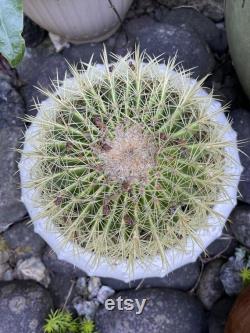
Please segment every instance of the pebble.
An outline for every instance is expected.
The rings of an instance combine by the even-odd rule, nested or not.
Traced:
[[[38,282],[45,286],[46,288],[49,286],[50,280],[49,274],[45,266],[39,257],[32,257],[27,259],[22,260],[22,259],[18,261],[15,270],[15,274],[17,278],[27,280],[33,280]]]
[[[243,282],[240,273],[244,265],[243,261],[238,259],[234,257],[230,257],[228,261],[221,267],[220,275],[220,279],[223,285],[225,292],[230,296],[239,294],[243,287]]]
[[[116,291],[108,286],[101,286],[101,287],[98,292],[97,297],[98,302],[102,304],[104,304],[104,303],[110,296],[114,295],[115,292]]]
[[[221,266],[223,265],[224,261],[225,260],[220,259],[216,259],[206,265],[203,273],[197,290],[197,294],[204,306],[207,310],[211,309],[214,304],[220,299],[224,292],[223,286],[220,279],[220,274]]]
[[[85,277],[81,277],[77,279],[75,288],[78,295],[82,296],[86,296],[87,294],[87,278]]]
[[[237,206],[233,211],[230,217],[231,222],[231,229],[236,239],[243,245],[249,248],[250,248],[250,206],[245,204],[243,205]]]
[[[98,293],[100,288],[101,288],[101,279],[98,277],[90,277],[89,281],[88,282],[88,286],[89,298],[91,299],[97,296]]]
[[[86,300],[80,297],[75,297],[72,302],[74,307],[77,312],[78,315],[80,316],[84,316],[88,319],[93,320],[95,316],[99,303],[98,304],[97,300]]]

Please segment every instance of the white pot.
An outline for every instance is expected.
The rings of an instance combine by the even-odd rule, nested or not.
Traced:
[[[226,117],[223,112],[218,112],[221,106],[218,101],[213,100],[210,107],[207,111],[213,120],[221,124],[228,126],[223,138],[233,144],[225,148],[227,153],[235,162],[234,164],[229,158],[224,170],[225,174],[234,175],[231,181],[224,189],[227,192],[228,200],[223,199],[220,203],[216,204],[213,209],[220,215],[224,217],[224,220],[217,218],[213,215],[208,216],[207,227],[198,230],[197,235],[200,240],[201,247],[189,237],[187,240],[185,249],[181,251],[174,248],[170,249],[165,252],[168,265],[163,267],[160,256],[154,257],[149,266],[147,264],[143,265],[137,260],[135,264],[133,274],[129,273],[128,265],[126,261],[117,264],[113,266],[103,258],[99,262],[98,266],[93,266],[90,262],[92,257],[91,254],[79,247],[69,242],[62,249],[62,242],[63,238],[56,228],[45,218],[39,219],[34,222],[34,229],[50,246],[56,253],[59,259],[64,260],[76,266],[85,271],[88,275],[93,276],[110,277],[128,282],[132,280],[142,279],[150,277],[163,277],[172,271],[191,262],[195,262],[201,253],[208,245],[222,234],[222,231],[228,217],[237,202],[237,191],[242,169],[239,158],[237,146],[236,133],[231,127]],[[23,153],[19,166],[22,189],[22,200],[26,207],[32,219],[35,219],[41,210],[38,204],[39,193],[33,188],[29,189],[24,186],[31,178],[31,171],[36,159],[26,158]],[[34,150],[36,146],[36,134],[39,129],[34,122],[27,130],[25,135],[24,154]],[[43,112],[43,108],[54,102],[50,99],[46,99],[42,104],[37,116],[39,119]],[[154,75],[160,76],[164,74],[165,65],[159,65],[158,70]],[[63,84],[74,89],[74,81],[70,77]],[[97,65],[97,75],[102,76],[104,72],[103,65]],[[201,95],[207,94],[202,88],[197,94]],[[195,82],[191,79],[187,79],[187,83],[191,85]],[[56,92],[60,94],[60,89]],[[176,77],[176,73],[172,74]]]
[[[120,27],[120,22],[117,15],[113,9],[112,9],[108,0],[24,0],[24,13],[28,16],[35,22],[42,27],[52,33],[59,36],[68,41],[76,44],[90,42],[96,42],[104,40],[113,34]],[[123,20],[133,0],[112,0],[112,2],[122,21]]]

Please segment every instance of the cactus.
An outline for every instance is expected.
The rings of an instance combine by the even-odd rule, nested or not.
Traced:
[[[81,69],[70,66],[72,78],[61,82],[57,80],[54,84],[54,91],[43,91],[49,99],[45,102],[35,106],[39,111],[39,117],[28,117],[37,126],[36,136],[31,138],[32,143],[36,142],[34,150],[26,153],[27,157],[35,159],[36,163],[32,170],[32,180],[25,185],[40,191],[39,205],[44,209],[39,217],[47,217],[58,229],[66,241],[70,241],[92,253],[94,262],[105,256],[111,264],[126,260],[132,268],[136,260],[144,263],[158,254],[166,265],[165,251],[170,248],[184,249],[188,237],[203,246],[196,232],[199,228],[208,226],[207,218],[210,214],[218,219],[222,218],[213,208],[215,204],[228,199],[226,188],[232,176],[224,173],[225,162],[234,163],[225,148],[235,144],[225,140],[224,134],[228,129],[229,124],[223,125],[218,123],[208,111],[212,102],[212,93],[200,94],[203,81],[190,81],[190,71],[185,71],[172,59],[165,65],[159,65],[159,58],[150,58],[146,53],[135,52],[124,57],[113,56],[115,60],[109,64],[106,52],[103,53],[103,66],[81,63]],[[215,112],[224,112],[222,108]]]

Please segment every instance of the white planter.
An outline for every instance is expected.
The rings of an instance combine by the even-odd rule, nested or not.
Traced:
[[[76,44],[90,42],[96,42],[104,40],[110,36],[119,28],[120,24],[119,20],[114,10],[112,9],[108,0],[24,0],[24,13],[28,16],[35,22],[42,27],[52,33],[59,36],[68,41]],[[123,20],[133,0],[112,0],[112,3],[118,12],[121,19]]]
[[[228,129],[224,134],[225,141],[229,141],[233,144],[225,148],[226,152],[235,162],[228,160],[224,172],[229,175],[235,175],[225,189],[229,199],[215,205],[214,210],[224,217],[223,222],[213,216],[208,216],[207,228],[202,228],[197,231],[197,235],[203,245],[202,248],[190,238],[187,240],[185,250],[181,251],[174,248],[166,251],[166,255],[168,266],[163,267],[161,259],[157,256],[150,262],[150,266],[144,265],[143,267],[138,261],[135,263],[133,275],[129,274],[127,262],[125,261],[112,266],[103,258],[98,265],[94,267],[90,264],[91,254],[81,248],[78,249],[69,242],[62,248],[62,236],[52,224],[45,218],[34,221],[34,229],[51,247],[57,253],[58,258],[66,261],[76,266],[85,271],[88,275],[93,276],[110,277],[128,282],[131,280],[141,279],[151,277],[163,277],[170,272],[184,265],[195,261],[204,249],[213,241],[221,235],[223,228],[228,217],[237,202],[237,191],[242,169],[237,148],[236,132],[231,127],[223,112],[218,112],[220,107],[220,103],[216,101],[212,101],[210,109],[207,110],[212,119],[221,124],[227,124]],[[27,181],[31,180],[31,170],[36,161],[23,155],[19,164],[22,189],[22,200],[31,216],[34,220],[41,210],[36,201],[40,194],[34,189],[29,189],[24,186]],[[25,135],[24,152],[30,152],[35,149],[36,145],[35,135],[39,129],[34,123],[27,130]],[[38,119],[42,115],[43,109],[47,104],[54,103],[49,99],[43,102],[40,110],[37,115]],[[74,83],[71,79],[67,79],[64,84],[74,89]],[[164,65],[159,65],[159,69],[155,76],[163,75],[163,69]],[[98,71],[98,75],[102,76],[103,70],[102,65],[97,65]],[[207,93],[201,89],[198,93],[203,95]],[[195,80],[187,79],[191,86]],[[26,140],[32,137],[32,140]],[[58,93],[61,93],[59,88]]]

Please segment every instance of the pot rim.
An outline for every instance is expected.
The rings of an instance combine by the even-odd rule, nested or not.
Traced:
[[[225,147],[227,154],[231,156],[235,163],[229,163],[225,165],[225,174],[233,175],[232,179],[225,189],[230,200],[225,200],[215,205],[213,210],[223,216],[223,220],[210,215],[208,217],[207,227],[199,228],[196,233],[201,241],[202,245],[195,242],[189,237],[186,241],[186,246],[185,251],[173,248],[166,250],[167,266],[163,266],[160,256],[151,257],[148,264],[143,264],[137,260],[134,266],[133,272],[129,271],[127,262],[123,261],[116,264],[109,263],[104,257],[95,265],[91,262],[92,254],[71,242],[63,242],[63,237],[55,226],[46,218],[35,219],[42,209],[35,202],[34,198],[38,198],[39,194],[37,190],[33,188],[25,188],[25,183],[32,179],[30,172],[36,161],[35,159],[27,158],[22,154],[19,164],[19,168],[21,181],[21,199],[26,207],[31,219],[34,219],[34,231],[40,235],[49,245],[55,252],[60,260],[66,261],[83,270],[90,276],[110,277],[127,282],[134,280],[152,277],[163,277],[174,270],[189,263],[196,261],[198,257],[208,245],[221,235],[224,226],[232,210],[236,206],[237,200],[237,191],[241,173],[243,169],[240,162],[239,153],[237,147],[237,134],[232,128],[223,112],[218,112],[221,106],[218,101],[212,100],[210,107],[207,111],[211,114],[211,118],[220,124],[228,124],[228,129],[224,134],[223,138],[227,141],[231,141],[232,145]],[[35,140],[28,139],[36,134],[39,129],[37,125],[32,123],[25,133],[25,137],[23,151],[25,153],[33,151],[35,147]],[[44,107],[52,102],[50,97],[41,103],[41,107],[37,114],[37,118],[41,117],[42,111]],[[158,72],[154,75],[163,75],[166,68],[165,63],[158,65]],[[104,71],[104,65],[96,65],[95,67],[101,75]],[[64,85],[70,85],[74,84],[72,78],[68,78],[64,81]],[[201,88],[197,94],[201,96],[207,95],[206,91]],[[196,81],[190,78],[186,78],[188,84],[193,85]]]

